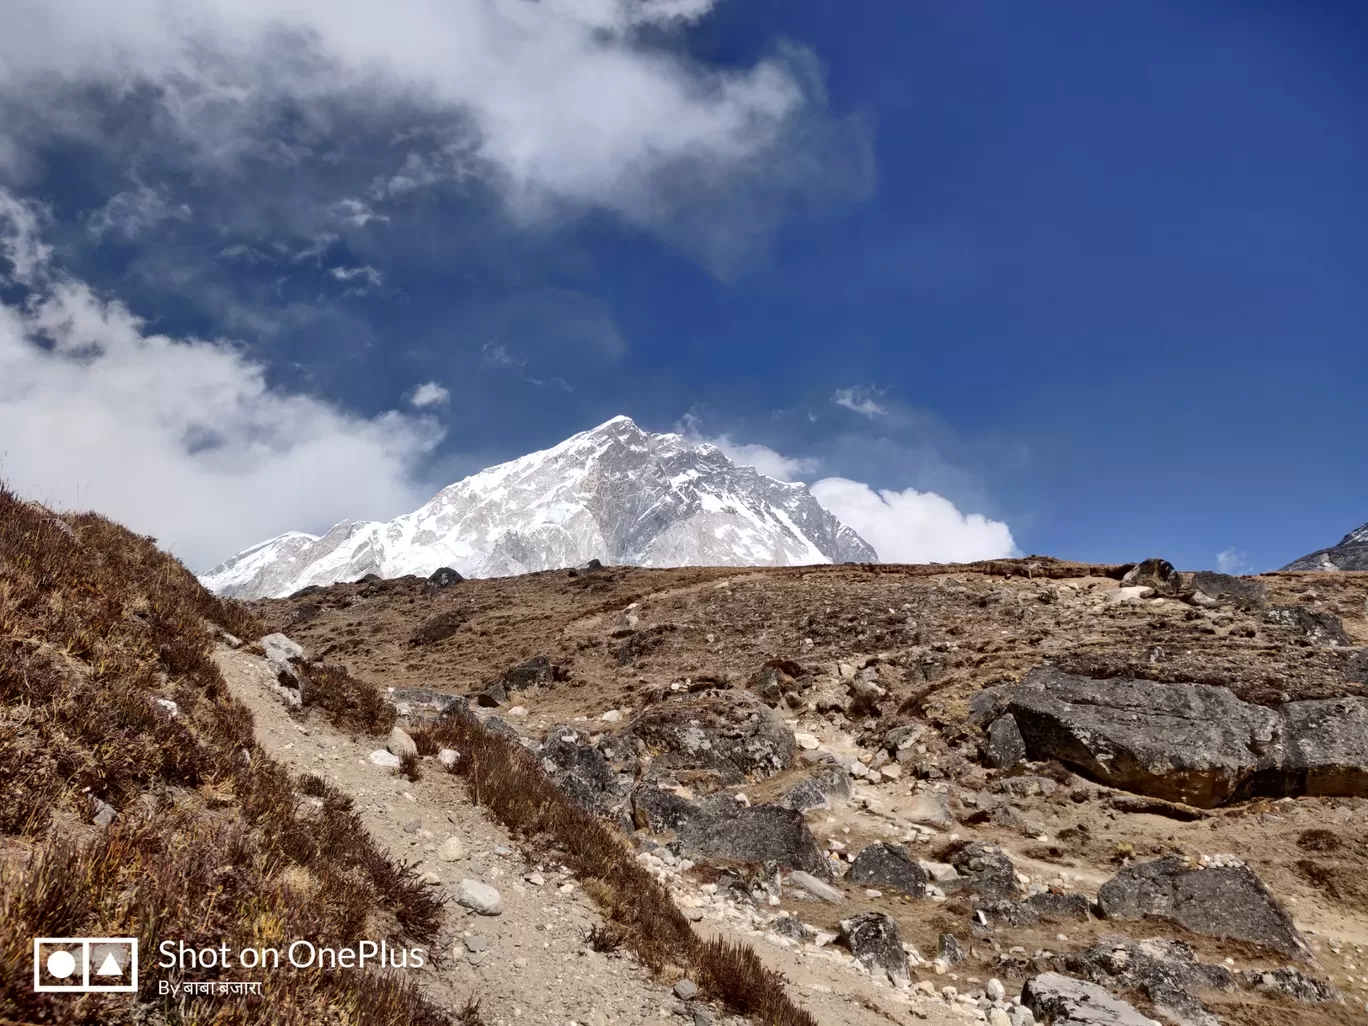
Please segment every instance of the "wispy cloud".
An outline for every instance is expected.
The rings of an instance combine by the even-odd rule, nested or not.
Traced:
[[[116,194],[102,206],[88,215],[86,222],[90,234],[98,240],[110,235],[116,235],[126,239],[134,239],[168,220],[188,222],[192,214],[189,204],[171,202],[166,186],[152,187],[140,184],[137,189]]]
[[[697,415],[690,413],[682,417],[678,430],[694,445],[708,444],[716,447],[729,459],[739,466],[753,467],[759,474],[786,482],[799,480],[801,476],[818,470],[819,462],[814,459],[786,457],[770,447],[759,444],[737,442],[728,434],[705,436],[702,431],[702,422]]]
[[[1232,546],[1217,553],[1216,562],[1218,571],[1229,574],[1246,574],[1253,568],[1247,558],[1247,554]]]
[[[450,392],[442,385],[434,381],[429,381],[418,386],[409,397],[409,402],[413,407],[421,409],[446,404],[450,398]]]
[[[372,287],[378,287],[382,284],[383,278],[381,272],[370,266],[343,267],[339,266],[328,269],[328,273],[338,281],[350,282],[362,279]]]
[[[836,389],[832,396],[832,402],[840,406],[867,417],[873,418],[887,415],[888,409],[874,399],[871,390],[858,387]]]
[[[390,222],[390,216],[378,213],[368,204],[358,198],[345,198],[333,204],[331,210],[334,216],[355,228],[363,228],[372,222]]]

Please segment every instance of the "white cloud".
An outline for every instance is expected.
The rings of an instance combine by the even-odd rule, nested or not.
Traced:
[[[696,415],[688,412],[681,420],[678,426],[680,432],[693,445],[707,444],[716,447],[730,460],[739,466],[753,467],[759,474],[786,482],[797,480],[800,475],[810,473],[817,469],[819,462],[809,459],[787,457],[768,447],[760,444],[735,442],[730,435],[706,436],[701,432],[701,419]]]
[[[748,67],[703,66],[664,36],[709,14],[720,0],[392,0],[383,4],[346,0],[66,0],[59,3],[0,3],[0,94],[39,110],[55,88],[104,86],[126,95],[145,85],[158,100],[162,124],[170,126],[210,165],[231,167],[245,155],[289,166],[303,159],[302,146],[272,135],[280,124],[270,113],[282,106],[326,136],[331,103],[380,112],[404,108],[435,116],[434,137],[447,139],[437,158],[397,146],[395,173],[377,187],[387,194],[480,169],[521,216],[538,218],[565,203],[610,209],[641,225],[699,231],[704,225],[679,214],[693,199],[716,196],[738,181],[750,182],[763,200],[839,177],[858,194],[871,178],[863,127],[826,118],[820,66],[809,52],[789,43]],[[337,214],[352,223],[370,220],[357,200],[341,200]],[[27,142],[17,132],[0,138],[11,149]]]
[[[1247,554],[1237,550],[1234,546],[1218,552],[1216,559],[1218,572],[1232,574],[1242,574],[1247,573],[1253,568],[1247,559]]]
[[[371,287],[379,287],[384,279],[381,272],[371,266],[339,267],[330,268],[328,273],[338,281],[349,282],[364,278]]]
[[[104,206],[92,212],[87,220],[88,231],[98,240],[111,233],[132,239],[168,220],[190,221],[192,209],[185,203],[171,203],[166,187],[154,188],[141,184],[136,190],[120,192],[109,199]]]
[[[386,222],[390,220],[389,216],[375,212],[370,205],[356,198],[345,198],[332,205],[332,213],[339,219],[356,228],[363,228],[372,221]]]
[[[947,498],[930,492],[882,490],[877,492],[866,484],[842,478],[827,478],[810,485],[810,491],[824,507],[871,544],[884,563],[962,562],[1011,556],[1018,553],[1008,526],[978,514],[963,514]]]
[[[874,400],[867,389],[854,387],[835,390],[831,399],[835,404],[871,418],[882,416],[888,412],[886,408]]]
[[[38,236],[43,212],[0,189],[0,252],[11,266],[8,284],[28,292],[27,302],[0,305],[0,434],[4,477],[20,494],[63,507],[79,501],[157,539],[194,569],[202,570],[252,543],[292,528],[321,529],[348,517],[389,517],[426,497],[412,482],[413,463],[440,441],[440,429],[429,419],[390,412],[371,418],[358,417],[316,397],[269,388],[263,368],[226,342],[155,335],[121,304],[99,297],[84,283],[62,274]]]
[[[410,404],[416,408],[423,408],[448,403],[450,396],[449,391],[437,382],[426,382],[416,388],[409,398]]]

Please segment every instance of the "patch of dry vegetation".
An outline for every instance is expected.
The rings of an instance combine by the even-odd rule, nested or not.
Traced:
[[[269,945],[301,938],[332,946],[384,938],[399,946],[429,943],[437,928],[441,903],[408,867],[394,864],[367,836],[348,798],[316,778],[293,779],[255,746],[251,713],[234,701],[210,656],[214,625],[245,638],[262,633],[250,613],[205,592],[181,564],[144,539],[96,515],[59,516],[0,490],[0,820],[0,1020],[62,1024],[167,1021],[212,1024],[477,1024],[474,1005],[454,1020],[426,1002],[407,979],[375,972],[259,971],[231,968],[227,978],[263,980],[266,998],[242,1002],[211,998],[156,999],[157,979],[177,979],[177,971],[142,972],[140,995],[58,996],[32,993],[31,942],[35,936],[136,936],[147,953],[167,938],[195,947]],[[357,691],[332,714],[361,724],[375,722],[370,697]],[[107,830],[88,826],[96,799],[120,811]]]
[[[356,678],[342,665],[306,663],[301,666],[303,683],[300,696],[303,708],[318,708],[335,728],[359,734],[385,734],[394,726],[395,708],[386,701],[379,688]]]
[[[473,797],[512,830],[528,837],[549,837],[565,854],[565,861],[604,912],[609,924],[594,939],[600,944],[620,942],[630,948],[655,972],[668,975],[681,972],[695,981],[704,995],[770,1026],[817,1026],[811,1015],[790,1001],[781,976],[765,968],[750,948],[719,939],[704,941],[695,933],[662,884],[644,868],[614,830],[566,797],[518,742],[487,729],[467,710],[452,710],[437,723],[415,729],[412,734],[421,754],[433,755],[443,748],[455,748],[461,756],[451,770],[464,778]]]

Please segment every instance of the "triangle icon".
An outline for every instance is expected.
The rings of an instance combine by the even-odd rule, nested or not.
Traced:
[[[101,976],[123,976],[122,970],[111,951],[106,957],[97,971],[96,975]]]

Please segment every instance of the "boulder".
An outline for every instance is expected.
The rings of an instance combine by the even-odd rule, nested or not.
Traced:
[[[895,985],[910,983],[908,957],[902,946],[902,939],[897,923],[884,913],[864,912],[840,921],[840,936],[855,958],[872,973],[884,972]]]
[[[1054,956],[1053,963],[1070,974],[1123,991],[1133,991],[1143,994],[1162,1015],[1190,1026],[1219,1026],[1219,1021],[1192,992],[1210,990],[1232,990],[1236,977],[1224,966],[1198,962],[1190,945],[1182,942],[1152,939],[1138,942],[1105,943],[1080,951]]]
[[[549,730],[539,752],[543,768],[561,790],[583,809],[602,815],[611,815],[620,808],[627,794],[627,787],[598,748],[585,743],[573,729],[561,727]]]
[[[877,842],[864,848],[849,867],[846,878],[849,882],[896,889],[914,898],[925,897],[927,877],[926,873],[903,845],[883,842]]]
[[[477,705],[487,708],[496,708],[508,702],[508,692],[503,683],[496,680],[487,685],[485,689],[474,697]]]
[[[956,821],[950,810],[948,798],[945,794],[927,791],[920,791],[899,802],[895,810],[897,814],[912,823],[944,830],[952,828]]]
[[[1154,594],[1163,597],[1175,597],[1181,592],[1181,578],[1173,566],[1165,560],[1157,558],[1149,558],[1136,565],[1123,576],[1120,583],[1127,587],[1147,587],[1152,589]]]
[[[647,709],[632,722],[625,734],[639,741],[654,755],[654,770],[704,771],[722,786],[763,779],[791,766],[794,755],[794,734],[774,711],[745,692],[728,692],[722,694],[662,704]]]
[[[824,880],[834,879],[831,867],[800,813],[771,804],[741,806],[732,801],[730,809],[719,803],[701,809],[701,813],[683,823],[677,834],[682,854],[747,862],[773,861],[786,868],[802,870]]]
[[[1155,1022],[1127,1003],[1115,997],[1098,985],[1047,971],[1032,978],[1023,987],[1022,1002],[1039,1019],[1054,1026],[1156,1026]]]
[[[405,757],[416,757],[418,753],[417,745],[411,736],[400,727],[396,726],[392,729],[387,742],[387,750],[401,760]]]
[[[693,802],[671,791],[646,782],[632,792],[632,806],[634,823],[637,828],[649,830],[653,833],[664,833],[677,830],[686,822],[698,814],[698,808]]]
[[[1302,605],[1273,606],[1264,615],[1264,622],[1290,628],[1315,645],[1326,647],[1346,647],[1352,643],[1343,629],[1341,620],[1332,614],[1314,610]]]
[[[1056,759],[1092,779],[1115,787],[1208,809],[1231,799],[1255,772],[1274,766],[1282,726],[1275,711],[1240,701],[1229,689],[1207,685],[1163,683],[1121,679],[1098,681],[1065,673],[1050,665],[1034,668],[1011,693],[1006,706],[1020,728],[1030,759]]]
[[[1042,921],[1055,923],[1064,922],[1084,922],[1089,921],[1092,904],[1086,895],[1079,893],[1047,891],[1029,896],[1027,901]]]
[[[480,915],[491,916],[500,915],[504,909],[502,898],[497,889],[487,884],[469,879],[463,879],[459,884],[456,891],[456,899],[459,904]]]
[[[803,780],[780,799],[779,805],[801,812],[817,808],[830,808],[832,798],[850,798],[853,790],[848,773],[836,767],[821,770]]]
[[[755,674],[750,683],[750,687],[760,699],[770,706],[778,706],[783,699],[785,693],[796,689],[796,681],[777,666],[767,665]]]
[[[1342,994],[1333,986],[1321,980],[1306,975],[1293,967],[1285,966],[1274,970],[1248,969],[1239,974],[1244,984],[1257,990],[1288,996],[1302,1003],[1309,1004],[1344,1000]]]
[[[799,918],[790,914],[782,914],[771,920],[767,925],[772,932],[795,941],[802,942],[807,939],[807,929]]]
[[[268,660],[287,662],[294,659],[303,660],[308,659],[305,649],[282,633],[274,633],[260,638],[259,643],[263,649]]]
[[[1360,648],[1349,655],[1345,667],[1345,677],[1347,681],[1368,684],[1368,648]]]
[[[946,893],[963,892],[976,894],[989,901],[998,901],[1015,897],[1018,890],[1015,878],[1015,868],[1009,856],[998,847],[978,840],[954,852],[948,860],[959,874],[958,878],[939,884]]]
[[[1277,793],[1289,795],[1347,796],[1368,795],[1368,699],[1356,697],[1290,702],[1281,707],[1286,733],[1286,755]]]
[[[447,567],[441,567],[428,576],[425,583],[425,589],[430,592],[441,590],[452,586],[464,580],[463,576],[454,569]]]
[[[992,721],[984,741],[982,755],[984,763],[992,768],[1003,769],[1010,768],[1027,759],[1027,751],[1025,743],[1014,717],[1010,715],[1003,715]]]
[[[1155,918],[1174,922],[1195,933],[1254,944],[1290,956],[1309,958],[1309,950],[1286,912],[1247,865],[1226,865],[1195,868],[1179,857],[1169,857],[1128,866],[1098,889],[1098,904],[1105,918],[1120,920]]]
[[[795,871],[789,875],[787,883],[792,887],[805,892],[815,898],[832,903],[839,903],[845,900],[841,891],[827,882],[803,871]]]
[[[1211,608],[1227,605],[1248,609],[1263,608],[1269,600],[1265,583],[1254,579],[1207,571],[1200,571],[1185,578],[1182,598],[1194,604]]]
[[[558,672],[559,668],[552,664],[547,656],[541,654],[503,672],[497,680],[509,692],[529,689],[548,684],[563,677]]]
[[[938,940],[937,949],[938,957],[948,965],[954,966],[964,961],[963,949],[958,939],[951,933],[940,933]]]

